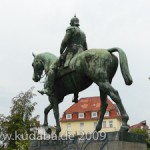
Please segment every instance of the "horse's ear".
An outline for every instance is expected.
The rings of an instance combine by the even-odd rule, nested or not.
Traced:
[[[32,55],[35,57],[36,56],[32,51]]]

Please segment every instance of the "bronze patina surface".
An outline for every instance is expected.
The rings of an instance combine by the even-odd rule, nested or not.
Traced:
[[[118,48],[112,48],[110,49],[92,49],[84,51],[72,58],[69,64],[68,68],[63,68],[60,72],[59,68],[56,73],[61,72],[62,76],[60,75],[57,77],[54,83],[54,90],[53,95],[49,95],[49,99],[50,103],[48,107],[44,111],[45,114],[44,125],[48,125],[47,117],[50,110],[53,109],[56,122],[56,130],[57,136],[61,130],[59,119],[59,108],[58,106],[60,102],[62,102],[65,96],[72,93],[79,92],[89,87],[93,82],[96,83],[99,88],[101,100],[100,114],[101,114],[97,125],[95,130],[98,131],[102,129],[102,123],[107,106],[108,106],[106,98],[107,98],[107,94],[115,102],[120,112],[122,119],[122,125],[119,131],[128,131],[128,126],[127,124],[129,117],[122,103],[121,99],[117,90],[112,87],[111,82],[116,72],[118,65],[118,58],[112,52],[118,52],[119,54],[120,66],[122,75],[127,86],[132,84],[132,78],[129,71],[127,59],[126,55],[122,49]],[[57,61],[58,58],[54,55],[50,53],[43,53],[36,55],[34,53],[34,59],[32,65],[34,70],[33,79],[36,82],[40,81],[43,70],[47,74],[49,69],[53,63]],[[66,69],[73,70],[67,72]]]

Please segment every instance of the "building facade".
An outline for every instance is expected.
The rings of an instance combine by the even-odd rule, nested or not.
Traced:
[[[87,98],[82,98],[78,101],[79,102],[74,104],[64,112],[62,118],[60,119],[62,131],[61,130],[61,135],[71,134],[76,135],[81,135],[85,133],[92,133],[95,129],[99,119],[100,115],[100,105],[101,105],[100,101],[100,97],[89,97]],[[121,122],[121,117],[119,112],[115,104],[114,104],[108,99],[107,98],[108,105],[103,122],[101,132],[108,132],[117,131],[119,130],[122,123]]]

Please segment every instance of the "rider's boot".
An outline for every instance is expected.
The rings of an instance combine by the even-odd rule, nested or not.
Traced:
[[[49,95],[49,89],[47,88],[45,88],[41,90],[38,90],[39,93],[43,95],[44,94]]]
[[[56,70],[52,69],[51,68],[50,72],[49,72],[44,84],[44,89],[38,91],[39,93],[43,95],[44,94],[48,95],[49,96],[54,94],[54,84],[55,80]]]

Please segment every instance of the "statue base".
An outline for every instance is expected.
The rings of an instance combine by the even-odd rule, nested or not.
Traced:
[[[89,138],[91,137],[90,135],[86,135],[86,138],[85,138],[81,140],[81,137],[77,137],[73,139],[75,140],[33,140],[31,141],[29,150],[92,150],[90,149],[97,150],[147,150],[147,146],[144,139],[144,136],[142,135],[132,133],[124,132],[110,132],[105,134],[107,135],[105,139],[101,138],[95,140],[95,138]]]

